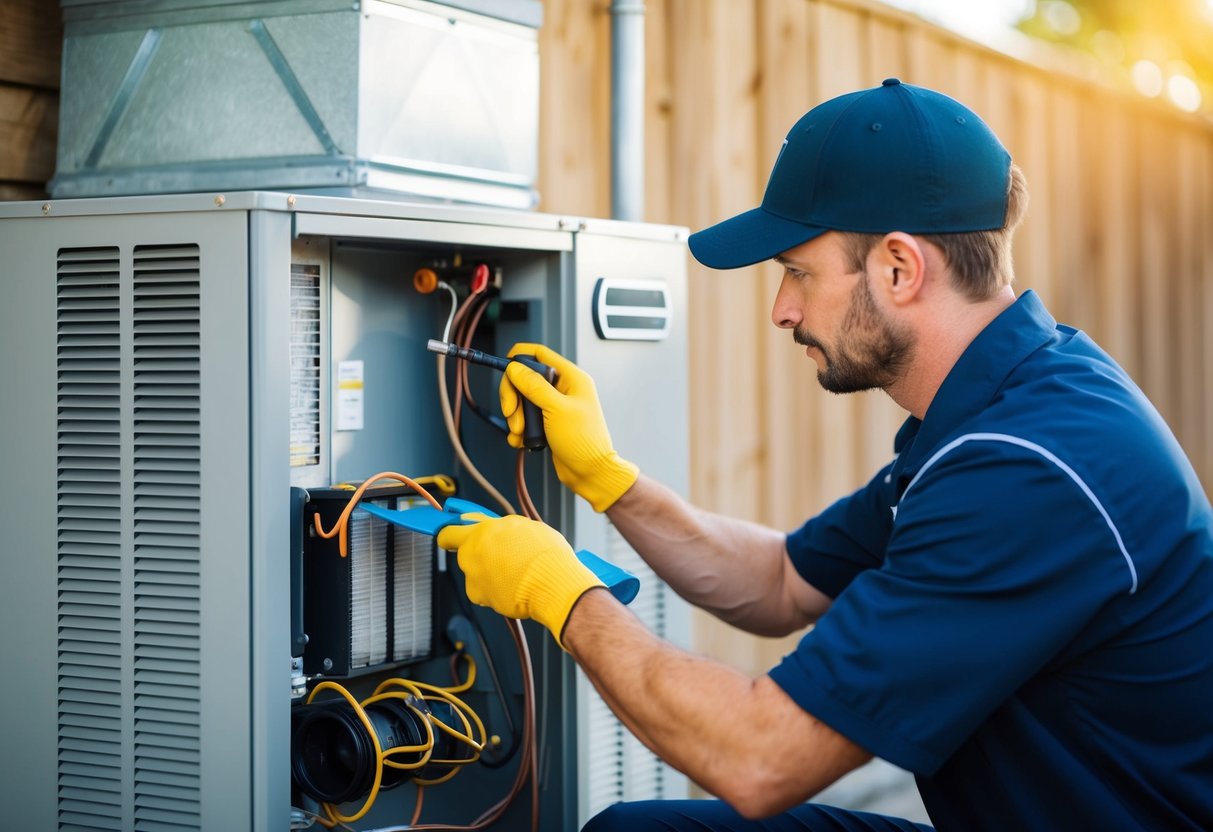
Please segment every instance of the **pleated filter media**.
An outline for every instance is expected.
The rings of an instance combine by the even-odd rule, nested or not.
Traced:
[[[341,557],[337,538],[326,540],[312,533],[304,550],[304,625],[308,640],[304,653],[305,672],[342,677],[427,658],[432,652],[433,620],[433,541],[431,537],[394,526],[356,509],[348,519],[347,556]],[[353,492],[342,489],[312,490],[305,517],[319,513],[322,526],[327,529],[335,522]],[[398,509],[408,508],[412,495],[398,493],[404,489],[375,489],[377,495],[363,501]]]

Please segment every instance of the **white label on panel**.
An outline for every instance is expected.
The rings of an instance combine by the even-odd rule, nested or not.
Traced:
[[[360,360],[339,361],[337,377],[338,384],[336,430],[363,430],[364,398],[364,362]]]

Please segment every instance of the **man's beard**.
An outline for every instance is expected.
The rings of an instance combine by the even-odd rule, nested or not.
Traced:
[[[840,394],[879,388],[884,390],[897,379],[908,361],[914,344],[909,333],[895,326],[882,316],[868,286],[866,272],[861,272],[841,327],[837,344],[828,349],[802,328],[795,328],[793,336],[797,344],[818,349],[825,359],[825,368],[817,370],[818,381],[825,390]]]

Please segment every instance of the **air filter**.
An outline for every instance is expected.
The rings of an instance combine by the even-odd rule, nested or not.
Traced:
[[[337,537],[326,541],[314,532],[314,517],[318,514],[324,529],[331,528],[352,496],[352,491],[336,488],[311,490],[304,513],[305,531],[303,580],[305,645],[304,673],[341,677],[355,675],[428,658],[432,651],[433,613],[433,537],[397,527],[356,508],[348,520],[347,556],[341,556]],[[361,502],[403,510],[420,498],[406,487],[371,488]]]

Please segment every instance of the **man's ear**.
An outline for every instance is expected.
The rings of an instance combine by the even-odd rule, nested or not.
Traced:
[[[897,231],[886,234],[869,254],[868,271],[878,278],[876,282],[892,304],[901,305],[908,303],[914,299],[922,289],[925,278],[926,260],[922,247],[916,238],[904,232]]]

